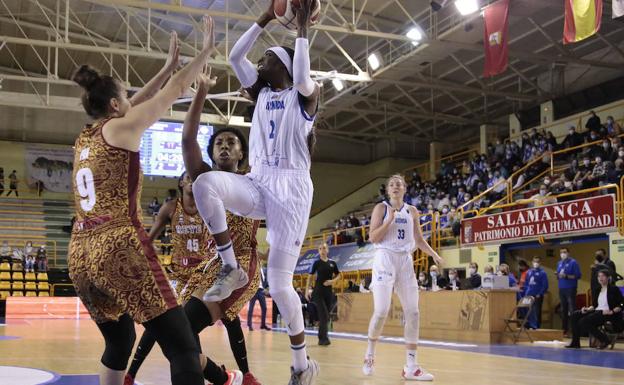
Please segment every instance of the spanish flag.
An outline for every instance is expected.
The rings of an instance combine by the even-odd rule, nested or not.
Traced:
[[[564,44],[574,43],[585,39],[593,35],[600,30],[603,4],[602,0],[565,0],[565,16],[563,40]]]

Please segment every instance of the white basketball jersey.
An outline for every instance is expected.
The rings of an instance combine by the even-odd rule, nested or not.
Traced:
[[[408,210],[408,205],[404,203],[400,210],[395,213],[394,220],[390,225],[386,234],[380,242],[375,244],[375,248],[382,249],[386,249],[394,252],[407,253],[412,253],[415,249],[416,245],[414,235],[414,221]],[[384,201],[385,211],[383,223],[387,223],[389,219],[388,211],[394,210],[390,204]]]
[[[260,91],[254,113],[250,132],[249,155],[249,162],[253,172],[263,167],[294,170],[310,170],[311,161],[307,141],[308,136],[312,129],[314,118],[308,115],[303,106],[303,99],[297,90],[293,87],[280,91],[273,91],[270,87],[265,87]]]

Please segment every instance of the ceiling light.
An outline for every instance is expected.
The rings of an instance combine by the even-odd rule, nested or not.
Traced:
[[[477,0],[456,0],[455,5],[460,14],[465,16],[475,12],[479,10],[479,5]]]
[[[335,89],[339,92],[343,90],[344,88],[344,84],[342,80],[336,78],[332,80],[332,83]]]
[[[377,54],[375,53],[373,53],[369,55],[368,59],[367,59],[371,69],[374,71],[378,69],[381,65],[381,62]]]
[[[415,27],[413,27],[407,32],[406,36],[410,39],[412,40],[412,44],[415,46],[419,44],[419,43],[422,39],[422,34],[419,28]]]

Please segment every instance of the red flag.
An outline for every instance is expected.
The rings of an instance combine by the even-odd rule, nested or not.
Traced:
[[[484,77],[490,77],[505,71],[508,64],[508,20],[509,0],[500,0],[484,9],[484,38],[485,56]]]

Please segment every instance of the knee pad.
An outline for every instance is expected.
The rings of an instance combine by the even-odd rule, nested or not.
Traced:
[[[101,358],[101,363],[107,368],[118,371],[126,369],[134,344],[136,337],[134,323],[129,315],[125,314],[117,321],[112,321],[97,325],[101,331],[105,341],[105,350]]]
[[[387,316],[389,309],[389,307],[381,309],[375,309],[370,321],[369,326],[368,335],[369,339],[378,339],[381,335]]]
[[[288,334],[292,336],[300,334],[304,331],[304,325],[301,305],[301,301],[292,284],[293,272],[279,269],[269,269],[268,274],[267,272],[271,296],[280,310],[279,311],[287,326]]]

